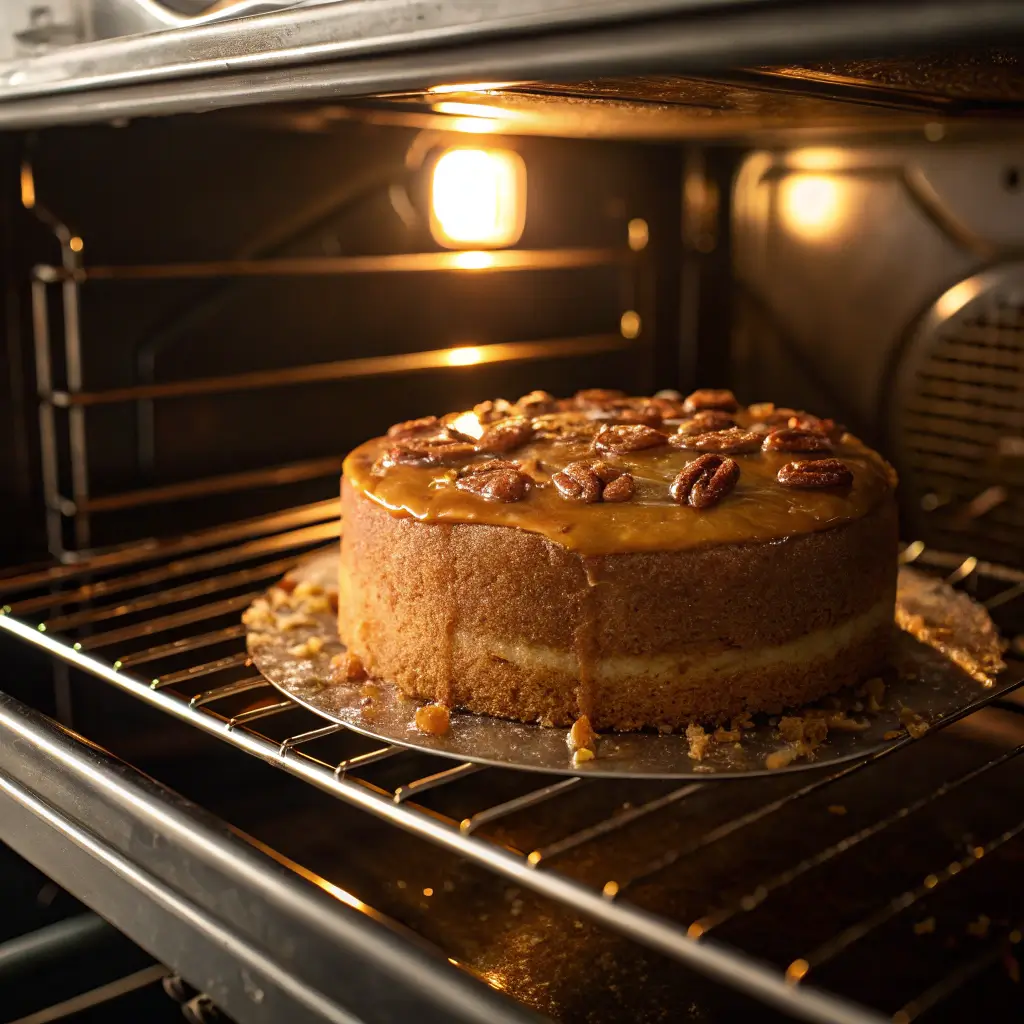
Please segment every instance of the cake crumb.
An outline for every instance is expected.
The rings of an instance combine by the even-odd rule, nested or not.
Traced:
[[[932,916],[914,924],[913,928],[915,935],[922,935],[935,933],[936,927],[936,922],[934,917]]]
[[[263,598],[255,600],[252,605],[243,612],[241,620],[244,625],[256,628],[271,628],[274,624],[274,618],[269,603]]]
[[[823,743],[827,737],[828,725],[824,717],[808,716],[783,716],[779,722],[779,732],[783,739],[797,746],[798,752],[809,752],[815,749]],[[799,750],[802,746],[806,751]]]
[[[295,585],[292,594],[295,600],[302,600],[310,597],[322,595],[325,592],[323,587],[312,582],[303,580]]]
[[[713,739],[699,723],[691,722],[687,727],[685,733],[689,748],[688,752],[690,758],[699,761],[703,760]]]
[[[797,758],[798,753],[795,747],[788,746],[780,750],[773,752],[767,755],[765,759],[765,767],[770,770],[777,770],[788,766]]]
[[[368,674],[360,658],[351,652],[347,651],[336,655],[331,659],[330,666],[332,680],[336,682],[353,682],[365,679]]]
[[[745,711],[731,720],[729,727],[730,731],[752,729],[756,726],[752,715],[749,711]]]
[[[980,914],[977,919],[971,922],[967,926],[967,933],[973,937],[978,938],[983,938],[987,937],[991,923],[990,918],[984,914]]]
[[[880,678],[876,677],[867,681],[864,685],[864,691],[867,698],[867,711],[874,713],[881,712],[884,708],[884,703],[886,687],[884,681]]]
[[[271,634],[254,632],[249,634],[247,638],[247,643],[250,648],[254,648],[260,646],[264,646],[273,642],[274,638]]]
[[[909,708],[905,707],[901,707],[899,713],[899,719],[901,724],[906,730],[912,738],[917,739],[924,735],[929,729],[929,724],[921,715]]]
[[[843,816],[847,814],[847,809],[845,805],[837,804],[829,805],[827,809],[829,813],[839,816]]]
[[[595,759],[595,755],[594,751],[586,747],[582,747],[573,752],[572,763],[575,768],[582,764]]]
[[[448,732],[450,724],[450,715],[449,710],[445,705],[437,704],[428,704],[417,708],[414,717],[415,726],[419,731],[433,735],[443,735]]]
[[[293,614],[281,614],[276,617],[275,621],[275,625],[278,630],[284,632],[288,632],[301,627],[311,627],[317,624],[302,612],[297,612]]]
[[[321,651],[324,645],[324,641],[322,637],[314,635],[297,644],[288,648],[288,653],[294,657],[307,658],[312,658]]]
[[[729,743],[739,743],[742,738],[741,731],[737,728],[732,728],[726,729],[723,727],[717,727],[713,734],[713,741],[720,744]]]
[[[893,740],[899,738],[903,734],[901,730],[889,730],[883,734],[883,740]]]
[[[301,602],[299,606],[299,610],[309,615],[318,614],[325,614],[337,609],[332,609],[328,596],[325,594],[321,593],[306,597]]]
[[[574,723],[566,736],[566,741],[570,751],[575,754],[583,750],[589,750],[593,757],[596,749],[597,736],[591,726],[589,716],[581,715]]]
[[[377,684],[371,681],[366,681],[360,689],[360,695],[364,698],[371,701],[379,698],[381,694],[381,690]]]
[[[276,586],[271,588],[268,593],[270,604],[274,610],[278,610],[286,606],[290,606],[291,596],[290,590],[286,590],[283,585],[283,580]]]

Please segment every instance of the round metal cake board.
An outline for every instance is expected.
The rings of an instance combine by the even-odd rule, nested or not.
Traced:
[[[808,757],[802,757],[781,768],[767,768],[767,756],[787,748],[777,729],[778,719],[757,715],[754,728],[743,730],[741,743],[713,743],[703,760],[692,759],[685,735],[650,732],[601,734],[595,759],[574,767],[566,740],[567,730],[452,711],[449,730],[444,736],[421,733],[413,723],[417,704],[387,682],[373,680],[378,692],[367,698],[364,682],[332,683],[330,658],[345,650],[338,637],[335,615],[328,611],[305,615],[306,625],[287,624],[286,629],[250,626],[247,639],[250,654],[258,670],[281,692],[318,715],[380,741],[463,761],[523,770],[590,777],[740,778],[811,769],[867,756],[906,738],[898,717],[899,707],[909,708],[931,723],[993,693],[993,684],[978,681],[942,653],[898,629],[893,661],[901,670],[890,672],[884,710],[873,715],[851,710],[850,716],[870,723],[863,733],[830,732],[827,740]],[[288,574],[291,580],[308,581],[333,591],[337,586],[338,554],[336,549],[311,556]],[[948,598],[938,592],[952,616],[968,597],[947,587]],[[312,657],[294,652],[315,635],[324,643]],[[984,614],[979,605],[969,602],[976,613]],[[854,694],[847,699],[852,709]]]

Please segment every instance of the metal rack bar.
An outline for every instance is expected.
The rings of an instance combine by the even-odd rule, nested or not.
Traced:
[[[245,635],[246,628],[241,622],[227,627],[160,645],[122,656],[119,663],[125,668],[171,656],[227,642]]]
[[[461,366],[528,361],[588,355],[634,347],[643,342],[627,340],[618,334],[594,335],[447,348],[400,354],[366,357],[222,376],[96,391],[54,391],[48,397],[55,407],[90,406],[133,402],[145,399],[164,399],[200,395],[229,393],[379,376],[428,370],[457,368]]]
[[[282,741],[278,751],[282,754],[299,746],[344,731],[345,727],[340,724],[332,724],[289,737]]]
[[[392,745],[346,759],[337,764],[333,770],[333,775],[339,778],[356,768],[365,767],[410,751],[406,748],[396,745]]]
[[[566,248],[541,250],[510,249],[481,251],[447,251],[335,257],[293,257],[257,260],[235,260],[145,265],[94,265],[71,270],[51,265],[38,265],[33,272],[35,279],[47,283],[71,279],[80,283],[95,280],[167,280],[279,276],[307,276],[379,273],[411,273],[455,271],[526,271],[614,266],[629,262],[635,256],[630,250],[617,248]]]
[[[537,867],[568,851],[625,826],[638,819],[672,805],[704,789],[703,783],[693,783],[678,788],[667,794],[624,812],[605,819],[599,823],[576,832],[529,854],[528,860],[532,867]]]
[[[227,723],[229,729],[268,717],[272,717],[285,712],[300,709],[292,701],[286,700],[274,704],[248,709],[230,718]]]
[[[93,650],[124,641],[168,631],[168,630],[212,618],[245,608],[263,592],[251,591],[241,595],[205,605],[89,637],[80,642],[82,649]]]
[[[67,605],[109,596],[129,590],[166,582],[173,578],[206,571],[276,553],[281,550],[292,550],[321,541],[339,533],[339,524],[333,521],[263,538],[233,547],[169,563],[134,574],[115,577],[108,580],[83,585],[72,591],[52,593],[29,599],[16,601],[12,607],[13,614],[24,615],[56,604]]]
[[[463,833],[470,834],[474,832],[481,826],[524,809],[531,808],[562,794],[568,790],[577,788],[591,781],[578,776],[570,777],[491,807],[474,814],[460,823],[460,828]]]
[[[419,794],[448,784],[483,770],[485,766],[467,762],[416,780],[398,787],[394,792],[394,801],[401,804],[410,798]]]
[[[775,892],[791,884],[809,871],[824,864],[961,787],[1014,758],[1024,752],[1023,743],[977,767],[945,782],[924,796],[875,821],[862,829],[826,847],[788,869],[758,884],[732,905],[704,916],[694,925],[704,934],[743,913],[752,911]]]
[[[338,500],[331,499],[183,535],[171,541],[147,540],[104,551],[85,553],[81,562],[51,566],[47,568],[5,578],[0,586],[0,597],[37,586],[46,585],[142,562],[174,556],[264,535],[278,533],[319,520],[338,520]]]
[[[308,460],[261,469],[227,474],[172,484],[90,498],[82,503],[62,501],[60,510],[65,513],[72,509],[87,513],[114,511],[237,491],[254,489],[258,487],[282,486],[339,473],[343,462],[342,457],[332,457]]]
[[[261,564],[254,567],[205,578],[201,580],[139,596],[123,603],[85,609],[46,620],[46,629],[60,632],[86,625],[154,609],[199,597],[204,597],[279,575],[295,564],[293,556]]]
[[[940,871],[927,875],[920,885],[894,898],[887,905],[836,935],[803,958],[803,972],[826,963],[842,951],[865,937],[877,928],[978,863],[983,858],[1020,835],[1024,834],[1024,818],[1015,825],[987,843],[976,847],[964,857],[953,861]]]
[[[251,691],[256,689],[269,688],[270,684],[261,676],[256,676],[225,685],[197,694],[189,699],[189,706],[197,709],[219,700]],[[154,689],[161,689],[157,685]]]
[[[153,679],[151,684],[152,688],[162,688],[184,682],[230,668],[245,665],[249,661],[247,653],[243,651],[219,659]]]

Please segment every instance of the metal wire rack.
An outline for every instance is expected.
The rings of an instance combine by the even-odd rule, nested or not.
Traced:
[[[934,786],[753,884],[740,896],[688,922],[646,907],[635,896],[658,875],[808,800],[894,756],[916,741],[907,740],[839,770],[809,775],[770,800],[657,848],[647,847],[600,885],[564,870],[568,854],[586,848],[600,852],[624,830],[722,783],[689,783],[650,795],[650,789],[624,810],[521,850],[503,840],[499,825],[514,815],[580,796],[594,781],[534,777],[525,792],[480,806],[460,819],[429,806],[423,796],[493,768],[433,760],[429,774],[414,772],[423,757],[397,745],[373,746],[336,724],[324,724],[274,690],[250,667],[239,612],[300,556],[334,542],[339,530],[336,503],[331,500],[188,535],[176,540],[111,549],[82,564],[49,566],[0,578],[1,629],[171,715],[260,758],[338,798],[563,905],[644,946],[802,1019],[857,1024],[888,1019],[876,1011],[806,981],[901,915],[968,877],[980,862],[1024,833],[1024,819],[983,838],[921,875],[919,882],[899,893],[880,893],[875,905],[784,966],[770,964],[717,935],[821,868],[960,790],[989,778],[1024,753],[1024,743],[1016,743]],[[903,559],[944,569],[951,581],[971,588],[985,582],[988,607],[1004,609],[1024,596],[1024,573],[912,544]],[[904,1023],[918,1018],[999,959],[1007,939],[1005,935],[906,1001],[890,1018]],[[1011,669],[983,699],[931,727],[929,738],[988,705],[1019,714],[1024,708],[1005,697],[1022,682],[1021,671]],[[362,773],[383,761],[396,768],[408,763],[413,776],[393,787],[374,783]],[[341,759],[329,760],[313,752],[323,740],[343,734],[359,743]],[[256,724],[293,718],[305,724],[279,730]],[[1015,928],[1007,941],[1021,941]]]

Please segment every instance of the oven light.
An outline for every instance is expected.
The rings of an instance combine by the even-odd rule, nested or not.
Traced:
[[[509,246],[519,241],[525,221],[525,166],[520,155],[508,150],[464,148],[454,148],[443,153],[436,162],[433,172],[430,219],[431,233],[439,244],[448,248]]]
[[[784,181],[781,190],[782,213],[785,221],[795,232],[810,238],[824,237],[838,226],[843,211],[839,186],[832,178],[816,175],[801,175]]]
[[[471,346],[465,346],[451,349],[447,352],[447,361],[450,366],[460,366],[473,365],[481,362],[483,358],[483,352],[479,347]]]

